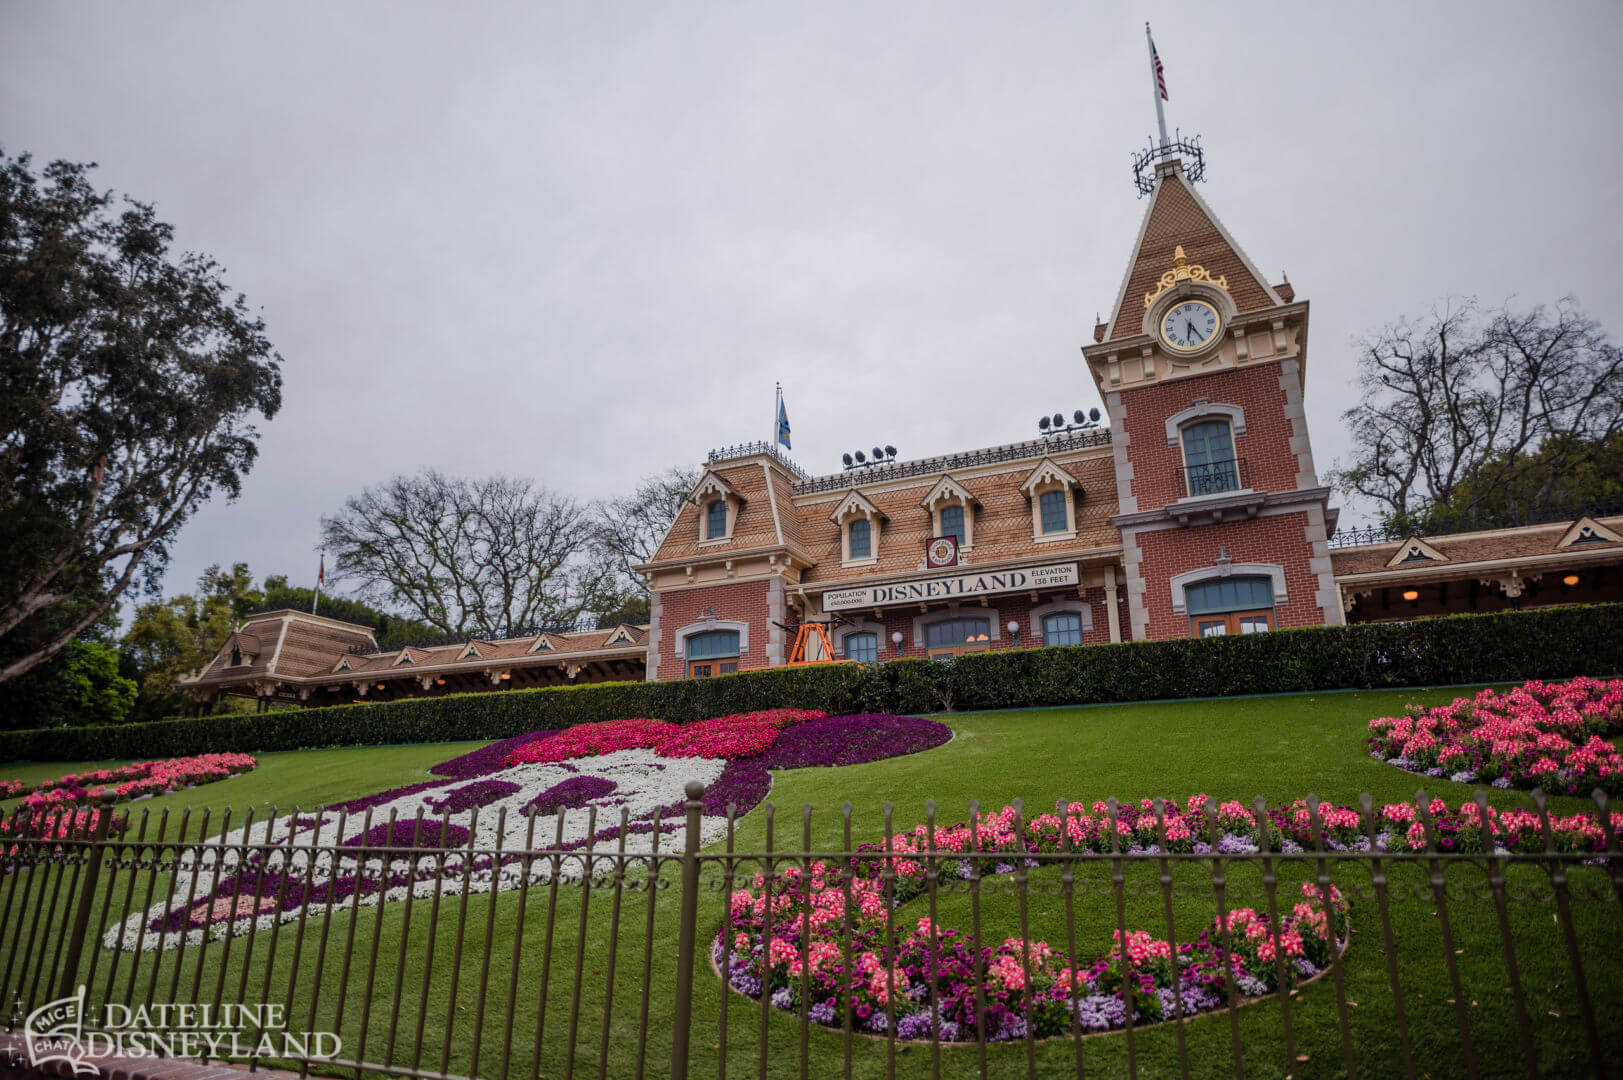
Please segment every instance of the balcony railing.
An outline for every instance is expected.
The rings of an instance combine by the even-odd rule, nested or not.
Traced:
[[[1246,488],[1246,459],[1232,458],[1202,464],[1180,467],[1178,472],[1181,497],[1209,496]]]

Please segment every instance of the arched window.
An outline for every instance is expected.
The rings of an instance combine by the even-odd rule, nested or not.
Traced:
[[[1043,491],[1039,497],[1039,505],[1042,533],[1047,534],[1068,532],[1070,527],[1065,502],[1069,492],[1059,489]]]
[[[849,560],[865,559],[871,557],[872,550],[871,535],[871,524],[867,519],[857,518],[849,522],[848,529],[848,556]]]
[[[243,663],[243,655],[239,645],[234,644],[230,656],[229,666],[241,666]]]
[[[688,663],[689,675],[696,678],[735,673],[738,669],[738,657],[740,653],[740,633],[735,630],[713,630],[690,635],[685,640],[685,657]]]
[[[940,526],[942,535],[955,537],[961,549],[965,544],[966,538],[964,520],[964,507],[957,505],[943,507],[940,511]]]
[[[990,647],[991,620],[987,617],[969,617],[950,618],[924,626],[926,647],[932,655],[984,650]]]
[[[725,538],[727,534],[727,506],[725,500],[715,499],[708,503],[706,509],[706,539],[718,539]]]
[[[1186,586],[1186,606],[1194,635],[1203,637],[1265,632],[1274,626],[1274,583],[1269,577],[1228,577],[1209,580]]]
[[[1189,496],[1207,495],[1236,490],[1240,487],[1239,468],[1235,455],[1230,421],[1226,418],[1200,420],[1181,428],[1184,460],[1184,495]]]
[[[859,632],[845,635],[843,639],[843,651],[846,659],[866,663],[875,663],[878,659],[878,635],[873,632]]]
[[[1042,618],[1043,642],[1044,646],[1079,645],[1083,643],[1083,627],[1080,613],[1073,611],[1063,611],[1049,614]]]

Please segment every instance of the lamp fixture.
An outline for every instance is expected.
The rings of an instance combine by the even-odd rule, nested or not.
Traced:
[[[436,685],[445,685],[446,680],[442,677],[435,679]]]
[[[1095,407],[1085,413],[1082,409],[1073,410],[1071,424],[1067,424],[1065,415],[1061,412],[1040,417],[1038,421],[1039,432],[1044,436],[1061,435],[1080,430],[1089,430],[1099,427],[1101,416],[1100,410]]]
[[[1406,601],[1417,601],[1419,597],[1419,591],[1414,589],[1404,590],[1401,597]]]
[[[506,681],[511,679],[511,672],[504,672],[500,676],[501,680]]]
[[[842,464],[847,470],[893,464],[897,454],[895,446],[887,444],[883,446],[874,445],[868,453],[861,450],[842,454]]]
[[[1580,580],[1579,575],[1574,573],[1564,576],[1562,579],[1563,584],[1567,586],[1576,586]]]
[[[896,631],[891,634],[891,639],[895,650],[899,655],[903,650],[904,634],[900,631]]]
[[[376,684],[376,689],[380,690],[384,690],[386,688],[384,683],[381,682]]]

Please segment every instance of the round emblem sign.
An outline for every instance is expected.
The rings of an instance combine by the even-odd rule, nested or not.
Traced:
[[[927,547],[927,560],[929,567],[934,568],[955,565],[958,560],[958,548],[956,538],[951,536],[932,538]]]

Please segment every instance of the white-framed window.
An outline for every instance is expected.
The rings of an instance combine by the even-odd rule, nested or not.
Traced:
[[[960,505],[942,506],[939,512],[939,531],[938,535],[955,537],[960,549],[966,547],[967,535],[965,528],[965,508]]]
[[[1238,490],[1241,486],[1240,465],[1235,455],[1231,422],[1227,417],[1198,419],[1179,429],[1184,461],[1182,493],[1185,497],[1196,497]]]
[[[932,652],[951,650],[969,651],[988,648],[991,641],[991,618],[987,616],[975,616],[959,615],[924,625],[925,647]]]
[[[843,653],[846,659],[866,663],[874,663],[878,661],[879,638],[877,632],[863,631],[844,635],[842,642]]]
[[[708,502],[706,506],[706,520],[705,539],[724,539],[728,534],[728,508],[725,499],[716,498]]]
[[[1041,532],[1045,534],[1063,533],[1071,530],[1066,504],[1068,492],[1060,489],[1052,489],[1039,493],[1038,500]]]
[[[848,561],[872,558],[872,527],[870,521],[864,518],[857,518],[850,521],[847,527],[848,533]]]
[[[1083,627],[1081,613],[1076,611],[1058,611],[1043,616],[1042,621],[1043,645],[1048,646],[1077,645],[1083,644]]]

